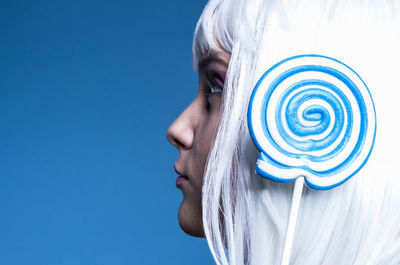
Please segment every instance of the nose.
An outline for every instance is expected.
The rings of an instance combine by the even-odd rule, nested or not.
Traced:
[[[167,131],[167,138],[170,143],[179,149],[189,149],[192,147],[194,134],[194,120],[191,116],[191,104],[186,108],[170,126]]]

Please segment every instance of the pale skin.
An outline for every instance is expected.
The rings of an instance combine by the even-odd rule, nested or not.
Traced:
[[[222,97],[222,90],[224,86],[225,77],[230,57],[228,53],[221,52],[205,58],[200,61],[198,69],[199,85],[198,93],[194,99],[190,104],[178,117],[170,126],[167,131],[167,140],[179,150],[179,157],[174,165],[175,171],[182,177],[177,179],[177,187],[182,190],[183,196],[183,200],[179,208],[178,215],[179,224],[183,231],[190,235],[198,237],[204,237],[202,217],[201,195],[202,189],[204,170],[210,148],[218,122]]]

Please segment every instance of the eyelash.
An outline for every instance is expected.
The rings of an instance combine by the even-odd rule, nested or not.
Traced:
[[[220,84],[219,83],[217,79],[219,79],[219,77],[211,77],[208,75],[207,74],[207,78],[209,86],[209,92],[206,93],[207,96],[211,96],[210,95],[222,93],[223,86],[223,82],[220,80],[219,80],[222,85]]]

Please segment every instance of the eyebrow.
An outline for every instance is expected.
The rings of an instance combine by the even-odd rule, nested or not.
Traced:
[[[223,60],[217,57],[213,56],[209,56],[200,60],[199,64],[198,62],[198,67],[199,71],[201,71],[208,66],[211,62],[215,62],[220,63],[227,67],[228,67],[228,64]]]

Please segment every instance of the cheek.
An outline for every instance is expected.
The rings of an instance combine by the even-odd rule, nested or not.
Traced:
[[[201,192],[203,180],[204,171],[210,148],[214,138],[214,133],[217,126],[218,121],[219,117],[219,104],[215,104],[218,99],[218,97],[215,97],[213,102],[214,104],[211,104],[212,108],[208,111],[203,110],[198,113],[200,118],[196,127],[194,137],[193,148],[191,154],[191,172],[194,178],[194,184],[196,191]]]
[[[200,127],[198,131],[198,133],[196,141],[196,153],[198,164],[199,169],[201,169],[201,175],[203,175],[204,171],[204,169],[208,156],[210,149],[212,143],[214,138],[214,134],[217,126],[218,120],[218,113],[214,113],[216,114],[210,115],[204,121]]]
[[[192,171],[194,173],[196,190],[201,190],[206,161],[207,161],[209,151],[210,147],[210,144],[207,130],[203,130],[205,131],[199,132],[199,134],[198,141],[196,142],[193,154],[192,165],[193,166]]]

